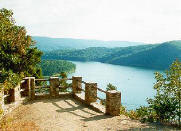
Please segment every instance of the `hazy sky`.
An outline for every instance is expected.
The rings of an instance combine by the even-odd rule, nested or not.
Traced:
[[[137,41],[142,42],[153,43],[181,39],[181,0],[0,0],[0,8],[5,8],[12,9],[14,13],[14,16],[18,25],[22,25],[26,27],[28,34],[33,35],[55,37],[65,37],[90,39],[111,40]]]

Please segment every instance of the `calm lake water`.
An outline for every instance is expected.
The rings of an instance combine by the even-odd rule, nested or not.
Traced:
[[[75,73],[71,74],[69,77],[74,76],[82,76],[84,81],[89,82],[94,82],[98,83],[98,87],[103,89],[105,90],[108,83],[110,83],[116,86],[117,86],[118,90],[121,91],[122,96],[121,100],[123,105],[127,107],[127,109],[135,109],[140,106],[147,105],[146,99],[148,98],[152,98],[156,92],[153,90],[153,86],[155,81],[154,76],[154,72],[157,70],[151,70],[139,68],[130,67],[124,66],[114,65],[96,62],[72,62],[76,64],[76,69]],[[102,98],[105,98],[105,94],[98,92],[98,96]]]

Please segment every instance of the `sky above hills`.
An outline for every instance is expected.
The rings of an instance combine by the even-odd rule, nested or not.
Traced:
[[[88,39],[111,40],[132,41],[136,41],[150,43],[155,43],[173,40],[181,40],[181,0],[0,0],[0,8],[12,9],[14,13],[14,16],[18,25],[22,25],[26,27],[28,34],[37,36],[60,37],[79,38]]]

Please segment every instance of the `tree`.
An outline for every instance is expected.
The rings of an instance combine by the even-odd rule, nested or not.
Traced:
[[[157,93],[154,99],[149,99],[148,102],[149,103],[151,108],[153,108],[156,113],[157,114],[159,119],[164,120],[168,120],[178,118],[179,124],[180,126],[181,122],[180,123],[181,119],[181,62],[178,60],[176,60],[176,61],[172,63],[169,70],[167,71],[166,72],[165,76],[158,72],[155,73],[156,82],[154,86],[154,89],[156,89]]]
[[[32,40],[30,36],[26,35],[26,31],[24,27],[20,26],[17,26],[13,17],[13,12],[10,10],[4,9],[0,9],[0,71],[2,71],[0,78],[1,82],[3,82],[6,86],[9,85],[8,87],[15,86],[20,79],[20,78],[26,76],[31,76],[40,77],[41,75],[41,68],[37,66],[39,65],[37,64],[41,61],[41,57],[42,53],[35,47],[34,46],[35,42]]]

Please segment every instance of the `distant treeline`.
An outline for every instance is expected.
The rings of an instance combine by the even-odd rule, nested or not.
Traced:
[[[109,41],[93,40],[81,39],[63,38],[55,38],[43,37],[33,36],[33,40],[37,41],[36,42],[36,47],[42,51],[50,51],[60,49],[82,49],[90,47],[106,47],[110,48],[115,47],[123,47],[139,45],[143,45],[145,44],[141,42],[137,42],[121,41]]]
[[[167,42],[160,44],[144,45],[125,47],[110,48],[102,47],[92,47],[84,49],[57,50],[46,52],[45,51],[42,57],[42,59],[59,59],[63,60],[82,61],[96,61],[106,63],[121,65],[141,67],[155,69],[167,69],[175,59],[181,59],[181,41],[170,41],[172,42]]]
[[[44,76],[50,76],[58,74],[62,72],[70,73],[75,71],[76,67],[76,65],[71,62],[62,60],[42,60],[41,65],[42,71]]]

